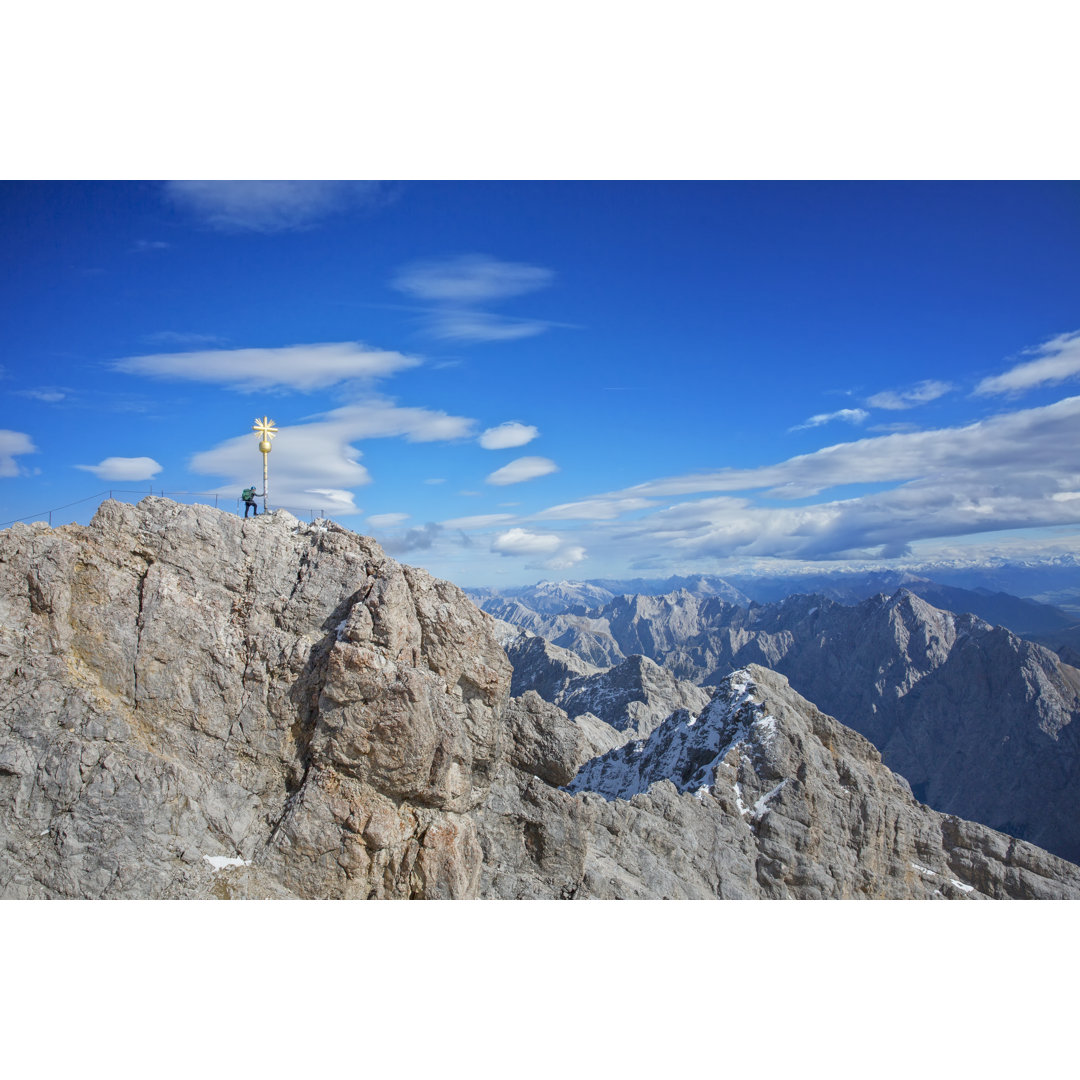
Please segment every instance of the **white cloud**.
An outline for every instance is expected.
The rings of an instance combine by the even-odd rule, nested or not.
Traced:
[[[421,361],[394,351],[375,350],[355,341],[278,347],[195,351],[130,357],[112,362],[114,370],[137,375],[222,384],[242,392],[253,392],[279,387],[308,391],[323,388],[348,379],[375,379],[417,366]]]
[[[336,498],[334,509],[337,513],[358,513],[349,490],[371,483],[370,472],[358,461],[362,453],[351,445],[348,435],[335,427],[319,424],[281,426],[268,460],[271,505],[302,510],[311,507],[311,490],[340,492],[345,498]],[[262,490],[262,461],[255,436],[251,433],[234,437],[209,450],[196,453],[190,461],[190,470],[196,474],[226,477],[228,481],[217,490],[223,495],[253,484]]]
[[[555,324],[542,320],[507,316],[476,309],[480,306],[547,288],[555,279],[554,272],[542,267],[503,261],[487,255],[474,254],[441,259],[419,261],[401,267],[391,282],[392,287],[415,298],[436,303],[437,307],[425,310],[427,332],[438,339],[468,343],[505,342],[538,335]]]
[[[478,438],[479,445],[486,449],[503,449],[524,445],[536,438],[540,433],[535,426],[524,425],[516,421],[509,421],[484,431]]]
[[[1080,397],[1072,397],[1048,406],[995,416],[966,426],[901,433],[837,444],[777,464],[748,469],[732,469],[666,478],[635,485],[613,495],[620,497],[659,497],[721,491],[747,491],[770,488],[792,497],[811,496],[838,485],[910,480],[945,468],[1008,469],[1021,445],[1052,471],[1062,468],[1062,447],[1070,444],[1072,425],[1080,415]]]
[[[499,535],[492,541],[491,550],[499,554],[532,556],[539,555],[551,555],[561,546],[562,540],[558,535],[536,533],[520,528],[513,528]]]
[[[977,386],[974,392],[978,395],[1014,394],[1040,386],[1057,384],[1077,377],[1080,373],[1080,330],[1060,335],[1032,349],[1025,350],[1023,355],[1034,355],[1035,359],[1029,360],[1017,365],[1004,374],[983,379]]]
[[[369,526],[376,528],[383,528],[394,527],[401,524],[412,516],[407,513],[385,513],[371,515],[366,519]]]
[[[358,513],[349,490],[371,483],[370,473],[360,462],[361,452],[351,444],[362,439],[400,437],[410,442],[447,441],[472,436],[476,421],[422,408],[398,406],[390,399],[374,398],[319,415],[307,423],[280,426],[269,460],[272,505],[304,509],[312,506],[312,492],[334,493],[335,503],[325,509],[340,514]],[[230,439],[211,449],[195,454],[189,465],[194,473],[227,477],[230,483],[220,490],[239,489],[261,477],[262,463],[253,431]]]
[[[442,340],[477,343],[516,340],[538,335],[548,329],[551,324],[537,320],[515,318],[470,310],[448,309],[444,311],[430,313],[426,325],[431,335]]]
[[[176,204],[194,215],[212,228],[232,232],[258,232],[269,233],[309,228],[323,218],[346,209],[351,205],[369,204],[380,197],[380,185],[375,181],[314,181],[246,180],[238,181],[185,180],[166,182],[166,195]]]
[[[892,423],[871,425],[868,430],[875,433],[881,433],[886,434],[895,433],[910,432],[918,430],[919,425],[909,422],[894,422]]]
[[[401,407],[388,398],[374,397],[338,408],[318,417],[322,422],[338,429],[353,439],[388,437],[403,437],[409,442],[448,441],[472,437],[476,422],[469,418],[451,415],[444,412],[417,407]]]
[[[594,556],[661,563],[665,560],[698,565],[704,558],[762,557],[812,560],[899,557],[915,542],[1013,530],[1080,524],[1080,470],[1064,451],[1080,421],[1080,396],[1047,406],[1000,415],[965,426],[861,439],[758,468],[667,478],[595,498],[616,508],[619,499],[738,491],[745,495],[721,494],[677,503],[630,521],[594,525],[566,540],[586,541]],[[862,495],[797,506],[771,505],[777,497],[805,498],[842,485],[894,483],[894,487]]]
[[[51,404],[56,403],[68,397],[71,391],[66,388],[54,387],[42,387],[38,388],[15,391],[18,395]]]
[[[503,524],[514,519],[512,514],[496,514],[476,515],[446,520],[441,523],[444,527],[454,529],[466,529],[482,528],[497,524]]]
[[[908,389],[896,391],[891,390],[880,392],[867,399],[866,404],[873,408],[889,410],[904,410],[937,399],[955,388],[950,383],[934,380],[925,380]]]
[[[330,488],[309,488],[300,493],[302,497],[295,501],[292,507],[293,511],[299,513],[316,513],[320,516],[332,516],[336,514],[360,513],[361,509],[355,506],[352,493],[346,490]]]
[[[0,429],[0,477],[13,477],[19,475],[19,466],[15,459],[19,455],[39,452],[29,435],[15,431]]]
[[[475,254],[439,260],[418,261],[401,268],[391,284],[398,290],[419,298],[457,304],[471,305],[516,296],[547,287],[554,281],[552,270],[520,263],[505,262],[490,256]]]
[[[566,520],[587,519],[592,520],[613,519],[634,511],[648,508],[655,505],[655,501],[641,498],[596,497],[589,499],[553,506],[532,516],[538,520]]]
[[[565,548],[552,558],[541,563],[544,568],[552,570],[565,570],[584,560],[586,556],[586,549],[581,546],[572,545]]]
[[[865,410],[857,408],[853,409],[846,408],[827,414],[818,414],[811,417],[806,421],[789,429],[791,431],[803,430],[820,426],[835,420],[842,420],[850,423],[861,424],[870,416]]]
[[[169,330],[164,330],[145,335],[142,340],[153,344],[170,345],[174,344],[183,345],[203,345],[222,344],[227,340],[217,335],[189,332],[180,332]]]
[[[110,457],[103,460],[97,465],[75,465],[76,468],[93,473],[101,480],[110,481],[136,481],[149,479],[161,471],[162,466],[153,459],[145,457]]]
[[[156,241],[150,241],[143,239],[138,239],[134,244],[131,250],[134,253],[146,253],[168,249],[171,245],[167,242],[155,240]]]
[[[556,534],[535,532],[516,527],[497,535],[491,544],[491,552],[501,555],[530,558],[539,560],[525,565],[534,569],[563,570],[575,565],[586,558],[586,548],[580,544],[569,542],[566,537]]]
[[[502,486],[522,482],[558,471],[558,466],[549,459],[541,457],[523,457],[515,460],[488,475],[486,482],[493,485]]]

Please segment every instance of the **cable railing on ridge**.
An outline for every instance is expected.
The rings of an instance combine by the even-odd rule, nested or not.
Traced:
[[[238,514],[241,502],[240,497],[225,496],[218,493],[154,490],[151,486],[150,490],[138,489],[108,489],[51,509],[25,515],[0,523],[0,529],[5,529],[16,523],[25,522],[47,521],[48,525],[52,527],[52,514],[95,500],[111,499],[116,495],[156,496],[171,498],[178,496],[185,496],[196,499],[212,499],[214,508],[228,508],[229,502],[233,503],[233,508]],[[301,508],[274,503],[272,509],[284,509],[297,516],[303,514],[309,516],[312,522],[318,519],[327,519],[323,509]]]

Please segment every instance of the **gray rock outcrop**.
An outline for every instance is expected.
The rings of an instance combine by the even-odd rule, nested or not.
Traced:
[[[617,749],[585,765],[565,792],[534,782],[523,786],[505,772],[497,777],[477,821],[485,854],[482,887],[486,895],[505,897],[644,898],[1080,898],[1080,868],[1026,843],[918,804],[905,783],[882,765],[880,755],[866,739],[826,716],[794,692],[783,677],[759,666],[731,674],[699,717],[677,711],[646,739]]]
[[[0,555],[0,668],[6,693],[0,715],[0,894],[7,896],[151,897],[248,896],[355,897],[448,897],[476,895],[481,855],[470,813],[485,799],[491,771],[505,753],[505,709],[511,670],[484,617],[455,587],[388,559],[376,544],[329,523],[302,524],[282,511],[245,521],[215,510],[148,498],[136,507],[105,501],[89,527],[17,526],[4,535]]]
[[[516,696],[533,690],[545,700],[559,706],[572,718],[586,724],[593,718],[626,735],[623,740],[648,734],[662,720],[678,708],[698,711],[709,701],[710,693],[690,682],[678,679],[647,657],[633,656],[606,670],[595,669],[568,650],[555,646],[528,632],[523,632],[505,645],[508,658],[513,666],[512,693]]]
[[[214,509],[148,498],[135,507],[107,501],[89,526],[19,526],[0,534],[0,894],[9,898],[324,898],[990,896],[1080,896],[1080,869],[1022,842],[922,808],[864,739],[821,714],[773,674],[750,668],[737,704],[730,684],[699,711],[678,710],[638,741],[595,760],[598,742],[561,710],[530,693],[510,699],[511,671],[492,621],[453,586],[389,559],[375,543],[324,521],[305,525],[281,510],[249,521]],[[615,759],[622,775],[639,766],[633,785],[611,786]],[[754,725],[761,711],[776,723]]]
[[[572,681],[599,673],[601,669],[581,659],[576,653],[552,644],[544,638],[524,630],[506,642],[504,647],[513,668],[511,691],[517,697],[531,689],[547,701],[555,702]]]
[[[641,652],[678,678],[709,686],[721,681],[731,669],[754,662],[785,674],[800,693],[871,740],[881,750],[885,763],[908,779],[918,797],[939,810],[969,818],[1036,843],[1070,860],[1080,859],[1080,722],[1080,672],[1049,650],[971,615],[942,611],[904,588],[892,596],[879,595],[849,607],[820,596],[792,595],[777,603],[739,607],[716,597],[698,597],[684,591],[663,596],[618,596],[591,617],[592,624],[606,627],[622,652]],[[567,650],[577,646],[565,627],[560,639]],[[553,700],[563,703],[565,688]]]

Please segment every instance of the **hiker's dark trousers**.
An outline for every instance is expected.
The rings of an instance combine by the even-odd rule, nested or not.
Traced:
[[[246,501],[245,504],[245,519],[248,515],[248,511],[254,509],[256,517],[258,513],[257,504],[253,501]]]

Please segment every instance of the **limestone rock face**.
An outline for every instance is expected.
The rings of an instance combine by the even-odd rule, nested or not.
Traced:
[[[609,670],[571,680],[556,700],[571,718],[587,713],[598,717],[614,727],[640,737],[649,734],[664,718],[677,709],[700,711],[710,700],[710,692],[687,681],[678,679],[647,657],[634,655]]]
[[[752,667],[718,687],[709,702],[690,701],[650,727],[619,732],[587,712],[574,720],[532,692],[510,699],[511,672],[494,622],[453,586],[389,559],[374,542],[326,522],[304,523],[281,511],[247,520],[219,511],[149,497],[136,507],[106,501],[88,527],[17,526],[0,535],[0,892],[4,898],[114,898],[840,897],[1080,897],[1080,869],[1020,841],[922,807],[864,739],[821,714],[777,676]]]
[[[1080,898],[1080,868],[1022,841],[934,811],[916,801],[905,783],[881,764],[880,755],[866,739],[823,714],[792,690],[784,677],[756,665],[728,676],[700,716],[676,711],[645,739],[616,749],[586,764],[564,792],[534,781],[522,785],[506,772],[497,778],[478,820],[485,857],[481,890],[487,895],[508,897],[643,898]]]
[[[709,687],[721,682],[733,668],[755,663],[782,672],[801,694],[871,740],[882,752],[885,763],[908,779],[918,797],[937,809],[970,818],[1045,847],[1066,858],[1080,861],[1080,722],[1080,672],[1062,656],[970,614],[957,614],[937,608],[905,588],[891,596],[877,595],[851,607],[821,596],[792,595],[777,603],[737,606],[718,596],[699,597],[684,590],[663,596],[617,596],[585,621],[610,633],[622,654],[641,653],[678,678]],[[557,622],[564,617],[548,612],[532,617],[535,633],[555,632],[564,651],[580,651],[572,629]],[[565,685],[553,697],[538,680],[532,688],[571,711]]]
[[[512,691],[515,695],[534,690],[546,701],[556,704],[577,722],[596,756],[631,739],[649,734],[669,713],[681,708],[699,711],[708,701],[711,693],[687,681],[680,680],[646,657],[636,655],[605,671],[595,669],[570,652],[525,631],[504,646],[514,669]]]
[[[486,619],[455,587],[388,559],[375,543],[328,523],[302,524],[282,511],[246,521],[220,511],[149,498],[135,507],[106,501],[89,527],[15,526],[0,543],[0,666],[6,698],[0,714],[0,893],[7,896],[187,896],[432,897],[476,895],[481,851],[469,813],[484,800],[495,765],[505,757],[505,710],[511,671]]]
[[[579,726],[568,722],[565,712],[545,701],[534,691],[527,691],[523,696],[511,699],[506,712],[510,748],[509,759],[511,764],[525,773],[530,773],[554,786],[564,785],[572,781],[582,763],[592,757],[589,740]]]
[[[552,644],[545,639],[527,631],[523,631],[507,641],[504,647],[513,668],[512,694],[517,697],[529,690],[534,690],[546,701],[555,702],[573,680],[600,673],[601,669],[583,660],[575,653]]]

